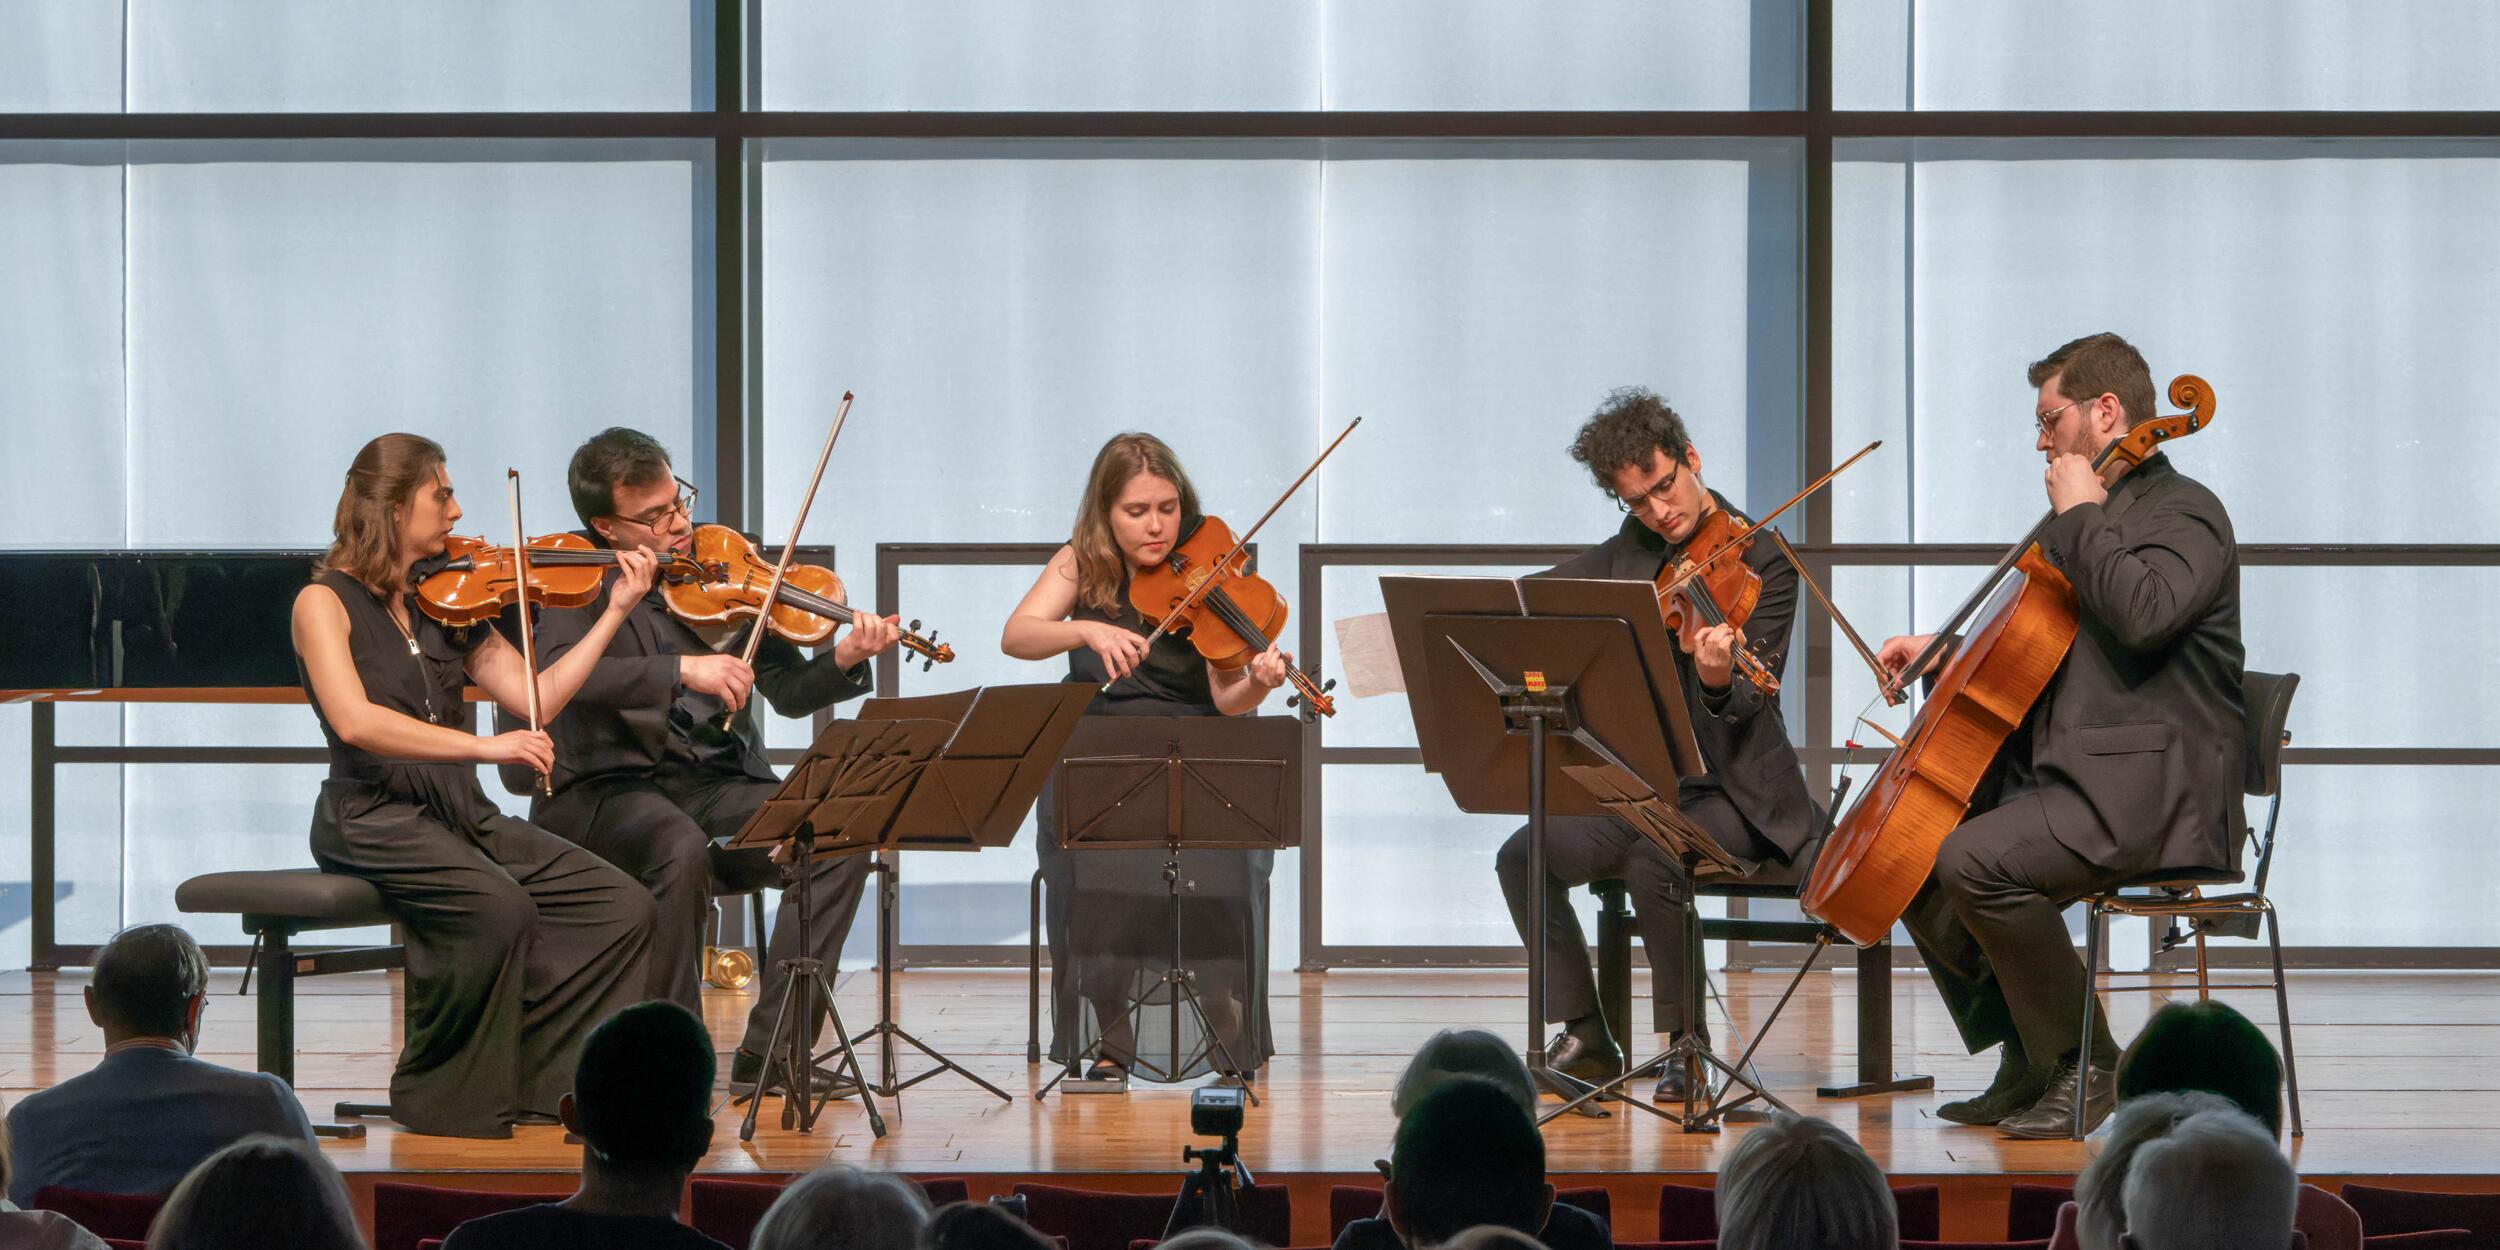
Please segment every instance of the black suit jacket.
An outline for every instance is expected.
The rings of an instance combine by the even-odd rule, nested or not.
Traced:
[[[559,794],[577,780],[611,774],[649,774],[665,757],[711,762],[764,782],[779,781],[764,755],[763,736],[752,699],[726,732],[716,727],[721,704],[711,697],[682,687],[677,680],[678,656],[710,654],[714,648],[702,636],[669,613],[656,588],[627,616],[575,696],[547,728],[555,745],[554,789]],[[872,691],[869,662],[845,670],[834,664],[830,650],[811,657],[779,637],[766,637],[756,653],[754,692],[779,715],[799,717]],[[578,644],[608,605],[607,584],[585,608],[542,610],[534,623],[541,667],[553,664]],[[505,786],[516,794],[530,791],[536,780],[526,767],[506,765],[500,770]],[[523,724],[498,708],[500,730]]]
[[[2156,454],[2121,479],[2106,504],[2081,504],[2052,519],[2039,537],[2044,554],[2071,582],[2080,606],[2080,631],[2064,663],[2028,717],[2032,772],[2057,840],[2095,865],[2121,873],[2180,868],[2238,868],[2242,838],[2246,740],[2237,549],[2229,516],[2214,493]]]
[[[1719,787],[1754,831],[1793,860],[1820,829],[1820,814],[1805,788],[1801,765],[1775,698],[1767,697],[1740,676],[1733,678],[1723,695],[1706,696],[1689,657],[1679,651],[1675,658],[1697,741],[1711,773],[1684,781],[1687,787]],[[1755,541],[1743,557],[1762,579],[1762,594],[1743,629],[1748,647],[1775,676],[1782,675],[1795,617],[1799,590],[1796,572],[1770,541]],[[1652,581],[1671,555],[1666,541],[1635,518],[1627,517],[1616,535],[1538,576]],[[1740,517],[1724,498],[1712,492],[1717,505]]]

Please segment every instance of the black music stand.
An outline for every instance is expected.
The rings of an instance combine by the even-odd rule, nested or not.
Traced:
[[[1170,1078],[1211,1052],[1224,1071],[1243,1072],[1207,1015],[1183,958],[1181,850],[1287,849],[1299,844],[1302,725],[1293,717],[1104,717],[1086,717],[1070,741],[1055,796],[1059,843],[1068,850],[1162,850],[1172,923],[1170,962],[1153,986],[1132,998],[1121,1018],[1121,1029],[1133,1036],[1137,1020],[1159,992],[1171,995],[1170,1052],[1178,1053],[1179,1012],[1185,1005],[1195,1019],[1206,1046],[1162,1075]],[[1115,1032],[1107,1028],[1034,1095],[1038,1101],[1100,1054]],[[1260,1100],[1244,1081],[1244,1092],[1254,1106]]]
[[[776,791],[731,841],[732,846],[781,848],[785,891],[799,886],[803,865],[821,856],[922,849],[975,850],[1011,839],[1085,702],[1059,683],[966,691],[931,698],[870,700],[855,719],[830,723]],[[956,1071],[1003,1099],[1009,1096],[902,1030],[891,1018],[891,893],[880,892],[880,1036],[886,1047],[882,1085],[869,1083],[835,1006],[828,970],[810,956],[783,961],[790,982],[740,1134],[750,1141],[764,1095],[777,1087],[784,1094],[783,1125],[808,1133],[819,1108],[831,1096],[812,1093],[810,1074],[823,1056],[811,1057],[808,1037],[821,1002],[834,1036],[826,1055],[841,1057],[841,1078],[859,1091],[874,1134],[882,1137],[885,1127],[870,1094],[892,1095],[941,1071]],[[897,1080],[891,1046],[898,1037],[940,1065],[907,1081]],[[800,949],[811,950],[810,890],[797,894]]]
[[[876,853],[872,868],[879,876],[877,958],[880,1019],[855,1041],[878,1040],[881,1080],[869,1092],[898,1100],[903,1090],[951,1070],[1006,1102],[1011,1096],[902,1028],[894,1015],[893,981],[898,947],[899,851],[974,851],[1010,845],[1077,726],[1093,692],[1080,685],[1056,682],[983,688],[915,698],[870,698],[861,704],[856,718],[869,721],[939,720],[957,726],[939,752],[925,764]],[[906,1080],[899,1075],[895,1046],[897,1040],[917,1050],[935,1065]]]
[[[1544,1120],[1610,1095],[1697,1132],[1715,1131],[1720,1107],[1678,1117],[1613,1093],[1629,1076],[1591,1087],[1545,1065],[1545,840],[1548,815],[1612,815],[1632,825],[1693,871],[1701,866],[1748,870],[1673,806],[1676,779],[1704,770],[1653,589],[1643,582],[1524,578],[1383,577],[1383,593],[1427,771],[1438,773],[1462,811],[1525,814],[1529,822],[1530,919],[1528,1064],[1540,1083],[1569,1100]],[[1699,1039],[1700,985],[1686,985],[1687,1036],[1668,1052],[1675,1062],[1716,1065],[1767,1101],[1777,1102],[1710,1052]]]

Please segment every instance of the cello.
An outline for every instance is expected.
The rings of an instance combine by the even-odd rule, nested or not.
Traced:
[[[1889,701],[1929,666],[1985,601],[1984,614],[1937,676],[1922,707],[1854,806],[1829,834],[1799,900],[1807,913],[1862,947],[1883,941],[1932,872],[1941,843],[1965,820],[1972,796],[2060,667],[2080,628],[2079,607],[2070,583],[2040,550],[2036,540],[2055,515],[2053,511],[2012,547],[1922,652],[1885,681],[1881,694]],[[2092,465],[2105,484],[2175,440],[2210,425],[2216,405],[2210,388],[2201,378],[2181,374],[2167,388],[2170,403],[2190,410],[2137,424],[2098,453]]]

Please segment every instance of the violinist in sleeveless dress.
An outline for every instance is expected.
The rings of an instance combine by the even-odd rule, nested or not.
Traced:
[[[1095,459],[1070,543],[1054,555],[1003,630],[1002,650],[1022,660],[1067,655],[1067,681],[1109,686],[1087,709],[1091,716],[1204,716],[1249,714],[1285,679],[1288,657],[1271,649],[1240,671],[1214,670],[1185,638],[1167,634],[1147,644],[1153,628],[1127,601],[1131,574],[1159,563],[1203,514],[1174,454],[1150,434],[1122,434],[1105,445]],[[1182,1080],[1221,1066],[1218,1048],[1201,1036],[1191,1012],[1158,982],[1171,960],[1173,916],[1162,851],[1064,850],[1053,815],[1055,792],[1045,792],[1037,806],[1046,936],[1052,963],[1052,1059],[1068,1064],[1101,1042],[1092,1077],[1128,1070],[1157,1079]],[[1179,856],[1186,889],[1179,913],[1183,959],[1222,1048],[1245,1077],[1274,1055],[1266,995],[1271,851],[1192,850]]]
[[[408,588],[419,560],[437,554],[460,513],[439,446],[414,435],[378,437],[360,452],[349,472],[339,511],[341,534],[294,605],[292,627],[304,688],[322,729],[331,762],[310,822],[311,849],[320,868],[373,883],[405,937],[404,1037],[390,1086],[393,1118],[419,1133],[504,1138],[522,1116],[551,1115],[569,1088],[580,1042],[602,1019],[644,998],[654,909],[648,891],[594,854],[496,808],[477,781],[479,763],[552,767],[551,740],[528,729],[481,738],[472,732],[463,687],[472,684],[526,715],[528,680],[521,654],[485,624],[453,630],[425,615]],[[613,613],[587,634],[573,656],[538,673],[542,716],[561,709],[617,628]],[[635,600],[652,577],[648,557],[639,557],[618,575]]]

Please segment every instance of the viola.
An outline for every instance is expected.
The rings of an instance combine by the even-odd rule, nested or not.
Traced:
[[[674,616],[690,625],[725,627],[757,618],[774,569],[750,540],[724,525],[696,526],[692,554],[654,551],[663,600]],[[430,616],[451,625],[470,625],[495,618],[518,601],[518,578],[511,550],[464,536],[452,536],[441,563],[417,585],[420,603]],[[533,537],[527,543],[531,603],[556,607],[583,607],[597,600],[606,568],[616,564],[616,553],[570,532]],[[856,617],[839,576],[823,566],[795,564],[787,571],[768,623],[773,632],[799,645],[818,646]],[[897,641],[929,665],[954,660],[953,647],[918,633],[923,624],[915,619]]]
[[[1921,672],[1985,602],[1986,611],[1935,679],[1931,693],[1852,809],[1834,826],[1799,897],[1805,911],[1863,947],[1883,940],[1932,872],[1942,842],[1966,817],[1970,800],[2009,737],[2019,728],[2065,658],[2080,628],[2080,607],[2069,582],[2042,553],[2036,540],[2053,511],[2007,553],[1923,652],[1886,681],[1883,691],[1889,697]],[[2180,375],[2168,387],[2170,401],[2191,411],[2141,422],[2104,449],[2093,462],[2105,483],[2167,444],[2209,425],[2216,405],[2209,385],[2193,375]]]
[[[1669,630],[1681,635],[1688,629],[1727,624],[1741,629],[1759,602],[1763,584],[1759,573],[1744,560],[1752,541],[1751,530],[1739,534],[1739,524],[1728,510],[1715,508],[1700,520],[1685,545],[1687,551],[1697,550],[1713,553],[1706,566],[1686,554],[1659,572],[1654,583],[1663,620]],[[1741,644],[1732,648],[1733,669],[1766,695],[1778,694],[1779,680],[1753,652]]]
[[[1145,619],[1166,622],[1168,632],[1182,632],[1212,667],[1228,671],[1239,670],[1270,649],[1290,610],[1273,585],[1248,570],[1248,556],[1229,527],[1217,517],[1202,516],[1156,566],[1133,573],[1129,593],[1131,603]],[[1287,704],[1301,709],[1304,719],[1334,715],[1335,705],[1329,694],[1337,682],[1319,683],[1299,668],[1288,665],[1288,680],[1297,692]]]

